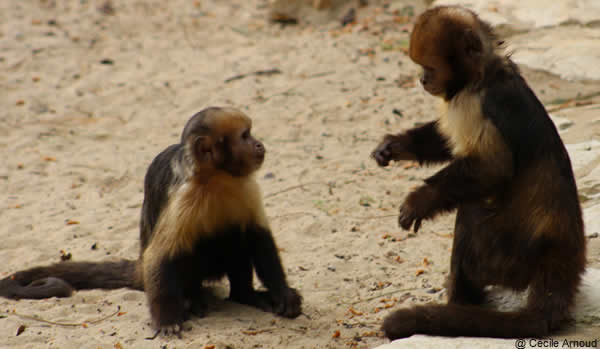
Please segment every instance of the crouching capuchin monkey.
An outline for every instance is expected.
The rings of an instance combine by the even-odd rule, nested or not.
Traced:
[[[289,287],[264,210],[260,189],[252,174],[263,164],[265,153],[264,145],[251,135],[251,119],[240,111],[229,108],[208,108],[196,114],[188,121],[183,131],[180,143],[169,146],[152,161],[146,173],[140,227],[141,252],[138,261],[126,260],[115,262],[67,262],[20,271],[0,281],[0,296],[11,298],[40,298],[69,296],[73,289],[112,289],[124,287],[146,291],[153,325],[159,334],[180,334],[182,324],[192,311],[201,317],[206,309],[206,300],[202,299],[201,287],[204,280],[216,280],[226,275],[230,284],[230,300],[290,318],[297,317],[301,312],[302,298],[296,290]],[[259,291],[253,289],[253,269],[267,290]]]
[[[402,228],[418,230],[422,221],[457,208],[457,213],[448,284],[448,303],[444,305],[424,305],[395,311],[384,320],[383,330],[389,339],[403,338],[416,334],[516,338],[545,336],[561,327],[568,320],[585,264],[584,225],[573,172],[568,154],[551,119],[510,58],[501,52],[502,47],[491,27],[471,11],[460,7],[434,7],[419,16],[411,34],[409,52],[410,58],[424,69],[421,82],[427,92],[442,99],[444,108],[439,119],[396,135],[386,135],[372,155],[380,166],[387,166],[391,160],[414,160],[426,164],[449,162],[447,166],[426,180],[424,184],[409,194],[400,208],[399,223]],[[520,291],[529,288],[527,304],[521,311],[503,312],[481,306],[485,299],[484,286],[497,285]]]

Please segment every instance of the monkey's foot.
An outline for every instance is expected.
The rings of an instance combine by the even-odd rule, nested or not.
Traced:
[[[288,288],[276,299],[274,299],[274,312],[279,315],[285,317],[291,318],[295,318],[301,314],[302,312],[301,306],[302,302],[302,298],[295,288]]]
[[[208,305],[206,301],[203,297],[199,296],[198,297],[194,297],[190,299],[186,305],[186,313],[188,318],[192,315],[201,318],[205,317],[208,310]]]
[[[175,335],[180,339],[182,338],[181,331],[182,333],[183,328],[182,324],[175,324],[173,325],[163,326],[156,331],[153,336],[144,338],[147,340],[153,340],[160,335],[162,336],[169,337]]]

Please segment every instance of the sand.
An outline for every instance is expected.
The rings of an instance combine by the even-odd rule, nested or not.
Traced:
[[[80,291],[71,298],[39,300],[0,300],[0,347],[23,348],[306,348],[372,347],[388,342],[378,331],[383,317],[394,307],[446,299],[443,284],[448,270],[453,214],[425,223],[416,235],[397,228],[397,209],[407,192],[436,170],[402,162],[381,170],[368,155],[383,135],[435,118],[435,102],[416,83],[417,68],[406,55],[412,11],[392,12],[411,4],[415,13],[425,8],[420,1],[395,1],[393,8],[383,9],[383,1],[370,1],[368,6],[358,10],[359,23],[342,29],[336,17],[346,8],[316,14],[314,23],[304,17],[299,26],[283,26],[267,22],[268,1],[113,1],[111,7],[93,0],[67,1],[0,1],[0,148],[4,160],[0,168],[0,258],[0,278],[23,268],[60,261],[61,254],[71,254],[73,260],[99,261],[139,256],[138,229],[145,170],[155,154],[176,141],[188,117],[208,106],[234,106],[254,118],[254,132],[267,146],[267,158],[257,177],[264,193],[266,208],[291,285],[303,293],[305,314],[292,321],[217,298],[206,317],[188,320],[183,338],[144,339],[153,334],[144,293],[130,290]],[[598,89],[598,84],[564,81],[546,73],[524,69],[526,76],[545,103]],[[280,74],[248,76],[227,82],[231,76],[278,68]],[[229,290],[226,282],[213,284],[216,293],[223,299]],[[600,266],[597,252],[590,257],[591,266]],[[572,143],[588,140],[570,135]],[[597,250],[599,238],[588,245]]]

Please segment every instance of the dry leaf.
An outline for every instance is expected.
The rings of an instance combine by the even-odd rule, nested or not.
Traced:
[[[370,332],[365,332],[360,336],[365,337],[377,337],[378,335],[379,334],[375,331],[368,331]]]
[[[338,330],[337,330],[333,333],[332,338],[339,338],[341,336],[341,332]]]
[[[349,312],[353,315],[359,316],[364,314],[363,313],[359,311],[358,311],[351,307],[352,308],[349,308],[348,312]]]

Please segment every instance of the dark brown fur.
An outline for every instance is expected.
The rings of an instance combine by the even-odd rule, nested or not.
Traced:
[[[425,184],[409,194],[400,209],[399,224],[405,229],[419,229],[422,221],[457,208],[457,213],[448,284],[448,304],[419,306],[394,312],[384,320],[383,330],[390,339],[406,337],[417,333],[452,336],[542,337],[558,329],[570,319],[570,312],[585,264],[585,242],[582,215],[570,159],[555,127],[544,108],[522,77],[516,65],[502,53],[491,27],[470,11],[459,7],[436,7],[425,12],[418,19],[412,32],[409,53],[412,60],[424,68],[422,83],[427,92],[442,98],[443,108],[440,119],[396,135],[387,135],[372,154],[380,166],[387,166],[391,160],[416,160],[424,164],[450,162],[445,168],[425,180]],[[497,285],[520,291],[529,288],[528,302],[524,309],[514,312],[501,312],[481,307],[485,299],[484,286]]]
[[[146,291],[154,327],[166,333],[179,333],[181,324],[192,311],[202,316],[207,306],[201,290],[203,280],[213,280],[227,276],[230,282],[230,299],[287,317],[297,317],[301,312],[301,297],[296,290],[288,286],[275,243],[273,239],[263,207],[260,190],[252,174],[262,165],[265,152],[264,146],[250,134],[251,120],[242,112],[229,108],[208,108],[194,115],[185,126],[180,143],[168,147],[153,160],[145,176],[144,197],[140,225],[141,252],[138,261],[124,260],[116,262],[67,262],[20,271],[0,281],[0,296],[11,298],[40,298],[69,296],[73,290],[98,288],[111,289],[125,287]],[[253,269],[268,291],[254,291],[253,286]]]

